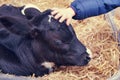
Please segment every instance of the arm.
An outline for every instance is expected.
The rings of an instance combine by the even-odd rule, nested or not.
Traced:
[[[66,20],[66,24],[69,25],[71,21],[72,18],[75,19],[79,20],[94,16],[95,16],[106,13],[120,6],[120,0],[76,0],[72,2],[69,8],[59,9],[53,9],[52,13],[51,14],[53,15],[55,19],[59,19],[59,22],[64,22],[62,21]]]
[[[77,20],[86,19],[84,18],[95,16],[106,13],[120,6],[120,0],[75,0],[75,1],[71,3],[71,8],[75,11],[76,15],[72,18],[75,19],[79,19]]]

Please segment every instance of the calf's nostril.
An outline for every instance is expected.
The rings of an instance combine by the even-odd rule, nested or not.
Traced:
[[[88,55],[86,58],[87,61],[90,61],[91,59]]]

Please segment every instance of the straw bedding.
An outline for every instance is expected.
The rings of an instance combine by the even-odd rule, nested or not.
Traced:
[[[87,46],[91,50],[93,54],[92,59],[88,65],[83,67],[72,66],[70,67],[63,66],[58,69],[54,72],[48,75],[44,75],[46,76],[35,78],[38,80],[105,80],[110,77],[114,74],[117,73],[119,66],[119,56],[120,52],[119,51],[118,44],[117,40],[114,39],[112,30],[109,25],[107,21],[105,20],[104,15],[101,15],[99,16],[85,19],[81,21],[77,21],[73,20],[72,23],[72,24],[74,28],[78,38],[79,38],[79,40],[83,42],[83,44]],[[4,3],[10,4],[17,5],[15,6],[20,6],[26,4],[31,3],[39,7],[41,11],[42,11],[49,8],[57,7],[61,8],[66,7],[68,7],[72,0],[0,0],[0,4],[6,4]],[[118,30],[120,27],[120,16],[118,15],[118,11],[116,11],[116,17],[113,19],[118,27]],[[34,76],[35,75],[31,76],[34,77]],[[119,13],[120,15],[120,12]]]

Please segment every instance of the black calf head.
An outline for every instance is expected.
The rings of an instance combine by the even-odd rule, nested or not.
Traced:
[[[66,25],[65,22],[61,23],[59,23],[57,19],[56,21],[50,14],[51,10],[47,10],[45,11],[39,15],[35,17],[34,18],[31,22],[40,30],[42,39],[43,39],[46,44],[49,48],[48,48],[53,54],[54,55],[53,56],[49,58],[51,60],[57,64],[58,65],[76,65],[80,66],[85,65],[90,61],[90,58],[86,48],[77,38],[75,33],[71,25],[69,26]],[[48,58],[51,54],[45,54],[48,55]]]
[[[33,50],[34,56],[37,62],[43,62],[47,61],[50,62],[54,62],[57,66],[66,65],[75,65],[82,66],[88,64],[88,63],[90,60],[90,58],[86,48],[77,38],[75,33],[71,25],[69,26],[66,25],[65,22],[61,23],[59,23],[57,19],[56,21],[50,14],[51,10],[47,10],[41,13],[37,14],[37,16],[33,15],[29,15],[31,14],[26,12],[25,15],[26,16],[30,17],[29,20],[24,19],[22,18],[10,16],[4,16],[0,17],[0,21],[8,30],[14,34],[15,34],[22,37],[31,39],[31,45]]]

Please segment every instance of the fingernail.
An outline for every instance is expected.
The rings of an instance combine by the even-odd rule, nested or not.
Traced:
[[[67,23],[67,26],[69,26],[69,23]]]
[[[59,20],[60,23],[63,23],[61,22],[63,21]]]
[[[50,13],[53,15],[53,12]]]

